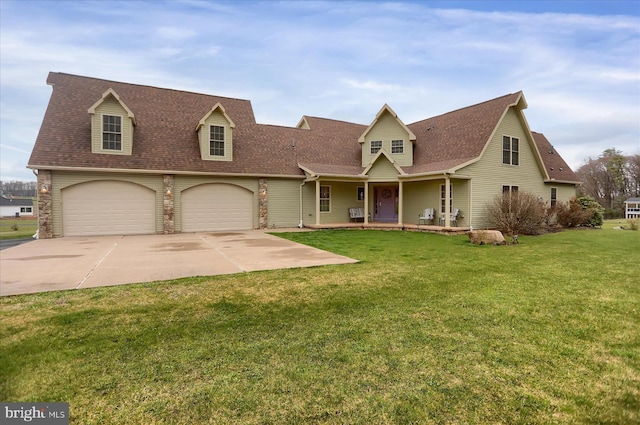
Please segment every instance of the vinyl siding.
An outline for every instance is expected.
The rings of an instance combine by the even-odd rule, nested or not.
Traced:
[[[331,208],[330,212],[320,212],[320,224],[345,223],[350,221],[348,209],[352,207],[360,207],[364,208],[364,201],[357,201],[357,187],[364,187],[364,183],[352,182],[343,182],[327,181],[319,183],[322,186],[331,186]],[[308,182],[303,187],[303,224],[315,224],[315,182]]]
[[[199,132],[199,138],[201,154],[201,158],[204,160],[223,161],[233,161],[233,148],[232,144],[233,138],[233,130],[230,126],[227,120],[220,110],[216,110],[205,120],[205,124],[200,127]],[[224,146],[225,156],[214,156],[210,155],[210,126],[212,125],[225,127],[224,136],[225,142]]]
[[[155,228],[157,233],[162,233],[163,229],[163,180],[162,175],[148,175],[128,173],[103,173],[81,172],[52,171],[52,217],[53,237],[62,237],[62,195],[61,190],[76,184],[94,181],[123,181],[135,183],[146,187],[155,191]]]
[[[298,226],[300,219],[300,180],[293,180],[269,178],[267,181],[267,187],[268,199],[267,203],[268,217],[267,224],[269,228],[288,227],[294,227]]]
[[[412,182],[404,183],[403,188],[404,201],[403,218],[403,223],[408,224],[418,224],[418,215],[422,214],[425,208],[435,208],[435,224],[437,224],[441,215],[440,210],[440,186],[445,183],[445,179],[420,182]],[[462,217],[458,217],[457,226],[469,226],[470,196],[470,181],[452,179],[451,183],[453,187],[453,208],[460,209]]]
[[[259,228],[259,207],[258,184],[258,179],[254,178],[245,178],[241,177],[235,178],[232,177],[220,178],[200,176],[184,176],[176,175],[174,178],[174,220],[175,232],[178,233],[182,231],[182,219],[181,196],[181,192],[189,188],[202,184],[223,183],[236,185],[250,190],[253,194],[253,228]]]
[[[378,140],[382,141],[382,149],[386,151],[400,166],[409,166],[413,165],[413,143],[409,140],[409,136],[407,132],[390,113],[385,112],[367,134],[362,149],[362,166],[366,167],[376,155],[371,155],[371,140]],[[404,150],[403,154],[392,154],[391,141],[398,139],[404,140]]]
[[[376,162],[371,168],[367,174],[371,180],[380,181],[390,181],[397,182],[398,171],[390,161],[384,156],[380,156]]]
[[[528,135],[526,129],[519,112],[512,107],[508,111],[498,126],[483,155],[478,161],[457,171],[458,173],[472,176],[473,195],[471,200],[473,211],[473,217],[468,217],[468,210],[465,215],[475,229],[486,227],[485,207],[497,196],[502,194],[502,185],[517,186],[520,191],[529,191],[549,203],[550,197],[550,187],[544,183],[545,177],[536,158],[537,154],[533,147],[534,143]],[[502,139],[504,135],[519,138],[519,166],[502,164]],[[456,197],[455,188],[453,197]]]
[[[112,97],[108,97],[95,109],[95,113],[91,117],[91,139],[92,153],[119,155],[132,155],[133,133],[133,125],[130,118],[128,118],[126,111],[116,99]],[[102,119],[103,115],[112,115],[121,117],[122,129],[122,151],[110,150],[102,150],[102,136],[103,124]]]

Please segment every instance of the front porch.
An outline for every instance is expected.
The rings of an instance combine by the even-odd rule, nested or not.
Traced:
[[[433,225],[417,224],[401,224],[395,223],[373,222],[366,223],[360,222],[345,222],[343,223],[307,224],[303,227],[316,230],[325,229],[367,229],[390,230],[396,230],[413,231],[442,234],[453,235],[465,234],[470,231],[470,227],[449,227]]]

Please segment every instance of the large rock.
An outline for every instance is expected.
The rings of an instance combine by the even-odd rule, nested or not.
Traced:
[[[505,244],[505,239],[501,232],[496,230],[476,230],[468,233],[470,241],[474,244],[482,245],[487,244],[500,245]]]

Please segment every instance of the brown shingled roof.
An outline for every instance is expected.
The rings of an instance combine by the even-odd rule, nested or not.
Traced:
[[[557,152],[543,134],[532,131],[533,137],[539,151],[546,170],[551,180],[555,180],[561,182],[565,182],[580,183],[579,179],[576,175]]]
[[[414,148],[414,166],[404,168],[407,173],[414,174],[448,170],[480,156],[485,145],[508,107],[516,105],[522,97],[522,92],[517,92],[478,104],[410,124],[408,126],[416,136],[416,142]]]
[[[364,125],[329,119],[303,116],[310,129],[256,124],[250,101],[169,89],[124,83],[60,73],[50,73],[47,82],[54,87],[29,163],[30,168],[79,168],[145,170],[161,172],[227,173],[234,174],[304,176],[301,165],[315,173],[339,175],[358,175],[365,169],[361,165],[361,146],[357,139],[368,127]],[[518,92],[411,124],[407,126],[416,136],[413,167],[402,167],[408,174],[415,174],[447,171],[478,157],[508,107],[516,105],[523,100],[522,93]],[[88,110],[109,89],[113,89],[136,116],[132,155],[91,154],[90,120]],[[196,127],[200,119],[219,102],[235,125],[233,136],[233,161],[201,160]],[[533,133],[550,176],[561,181],[575,181],[576,177],[559,155],[547,159],[544,153],[549,150],[544,136]]]

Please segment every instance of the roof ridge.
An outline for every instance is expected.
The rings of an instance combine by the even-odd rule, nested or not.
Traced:
[[[468,109],[477,107],[482,105],[500,100],[517,94],[521,94],[522,90],[516,92],[507,94],[491,99],[474,104],[463,107],[450,111],[437,115],[432,116],[421,120],[416,121],[408,125],[412,125],[436,118],[455,113]]]
[[[250,99],[245,99],[236,97],[224,96],[193,91],[189,90],[184,90],[150,85],[146,84],[140,84],[120,81],[74,74],[50,71],[49,76],[54,75],[58,75],[76,78],[80,78],[85,79],[125,85],[148,88],[167,91],[198,95],[203,96],[213,97],[247,102],[251,103]],[[49,78],[47,78],[48,83]]]
[[[364,126],[366,127],[367,125],[344,120],[333,119],[331,118],[313,116],[307,115],[303,115],[303,118],[310,118],[322,120],[337,122],[355,125]]]

